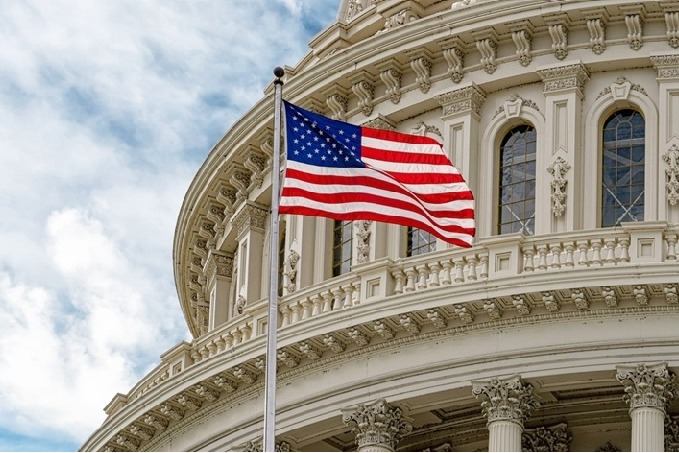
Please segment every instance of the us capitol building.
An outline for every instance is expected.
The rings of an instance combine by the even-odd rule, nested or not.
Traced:
[[[278,261],[281,267],[278,341],[277,450],[294,451],[679,451],[679,266],[679,0],[341,0],[336,21],[311,40],[309,53],[294,67],[285,67],[283,98],[310,110],[359,125],[426,135],[439,139],[475,193],[477,232],[473,248],[455,248],[418,229],[367,221],[341,222],[323,218],[281,216]],[[173,267],[180,303],[193,339],[163,353],[159,365],[127,393],[115,395],[106,408],[107,419],[80,448],[89,451],[255,451],[262,448],[272,165],[273,153],[273,82],[263,98],[235,123],[211,151],[188,189],[176,226]]]

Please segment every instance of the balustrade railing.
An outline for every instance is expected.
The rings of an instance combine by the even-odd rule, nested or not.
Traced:
[[[372,263],[371,275],[380,275],[386,287],[383,297],[433,290],[442,286],[471,285],[499,278],[598,268],[677,263],[676,245],[679,228],[660,222],[644,222],[613,228],[531,237],[517,235],[488,238],[470,249],[453,248],[413,257]],[[131,391],[129,396],[120,395],[109,405],[113,411],[138,398],[164,381],[184,370],[213,356],[232,350],[263,335],[267,311],[267,299],[262,299],[246,307],[242,314],[189,344],[174,349],[161,357],[162,363]],[[335,312],[357,308],[372,301],[361,288],[366,282],[361,266],[349,273],[286,295],[279,302],[279,323],[282,330],[315,318],[330,316]],[[463,305],[454,305],[453,311],[463,322],[471,316]],[[427,316],[432,323],[441,322],[437,310],[429,310]],[[487,302],[484,308],[491,318],[498,308]],[[515,302],[516,310],[528,309],[519,297]]]

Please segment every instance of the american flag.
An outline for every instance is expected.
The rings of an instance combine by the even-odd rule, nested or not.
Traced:
[[[358,126],[328,118],[285,102],[287,159],[279,213],[327,217],[338,220],[373,220],[420,228],[449,243],[463,247],[471,247],[475,231],[473,194],[460,173],[452,164],[439,143],[432,138]]]

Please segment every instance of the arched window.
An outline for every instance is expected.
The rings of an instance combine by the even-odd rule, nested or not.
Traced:
[[[341,275],[350,271],[352,255],[352,238],[353,226],[352,221],[339,221],[335,220],[333,227],[332,271],[332,275],[333,277]]]
[[[436,237],[430,233],[418,228],[412,227],[407,227],[407,241],[406,256],[415,256],[431,252],[436,250]]]
[[[602,196],[601,200],[602,212],[602,227],[619,226],[621,222],[634,221],[642,221],[644,217],[644,191],[645,135],[645,122],[640,113],[631,109],[624,109],[614,113],[605,121],[603,129],[602,152]]]
[[[536,163],[536,131],[532,126],[523,125],[511,129],[505,136],[500,145],[500,156],[498,210],[498,222],[497,229],[499,234],[504,234],[520,232],[526,235],[534,235],[535,211],[535,185]]]

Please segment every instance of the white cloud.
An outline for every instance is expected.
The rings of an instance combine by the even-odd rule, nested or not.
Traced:
[[[188,335],[173,284],[171,249],[176,219],[186,188],[210,148],[237,118],[262,96],[262,90],[272,79],[273,66],[295,65],[306,51],[310,36],[334,19],[338,0],[300,0],[160,1],[28,0],[3,4],[0,14],[0,174],[0,368],[0,446],[11,450],[13,444],[2,433],[13,432],[51,440],[57,445],[65,439],[76,449],[104,418],[103,408],[117,392],[127,392],[166,349]]]

